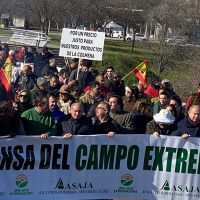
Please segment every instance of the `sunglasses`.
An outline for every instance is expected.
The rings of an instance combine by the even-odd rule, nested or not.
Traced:
[[[28,96],[26,95],[19,95],[20,98],[28,98]]]

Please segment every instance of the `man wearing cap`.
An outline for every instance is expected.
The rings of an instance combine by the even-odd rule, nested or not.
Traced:
[[[155,114],[153,117],[154,119],[147,124],[146,133],[148,134],[152,134],[156,136],[163,135],[171,135],[172,131],[174,131],[176,128],[176,124],[173,124],[175,120],[175,118],[169,111],[165,109],[161,109],[159,113]]]
[[[68,90],[69,90],[68,85],[64,85],[60,88],[59,93],[58,106],[60,110],[61,111],[65,113],[63,114],[69,114],[70,112],[70,108],[71,104],[75,102],[75,101],[74,97],[70,94]]]
[[[50,57],[51,58],[55,56],[48,51],[48,47],[44,46],[41,50],[41,53],[40,53],[35,56],[34,63],[34,73],[39,77],[43,76],[42,75],[42,73],[44,66],[49,64]]]
[[[92,121],[91,119],[84,116],[82,116],[83,110],[83,108],[81,104],[79,103],[73,103],[71,106],[70,110],[70,114],[68,114],[58,119],[57,126],[58,131],[57,134],[58,136],[62,136],[64,138],[70,138],[74,135],[91,135],[93,134]]]
[[[47,86],[47,82],[45,78],[41,77],[40,77],[37,79],[37,83],[31,91],[30,89],[31,95],[31,97],[34,104],[34,99],[38,96],[44,95],[45,97],[47,94],[47,90],[46,92]]]
[[[200,137],[200,106],[196,105],[192,105],[189,109],[188,113],[183,120],[180,121],[177,125],[177,130],[176,130],[171,134],[174,136],[180,136],[185,139],[187,139],[189,137]]]

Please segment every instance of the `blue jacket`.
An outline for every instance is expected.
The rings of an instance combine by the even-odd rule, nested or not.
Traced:
[[[52,112],[54,120],[55,120],[55,123],[57,123],[58,119],[63,116],[65,115],[61,110],[60,112],[59,107],[56,107],[55,110],[49,110]]]
[[[177,128],[178,126],[177,130],[173,131],[171,135],[174,136],[181,136],[185,133],[190,135],[192,137],[200,137],[200,122],[195,123],[190,120],[188,116],[185,116],[185,118],[179,122],[178,121]]]
[[[92,121],[91,119],[84,116],[80,116],[82,117],[76,120],[70,116],[72,115],[70,114],[68,114],[60,118],[59,119],[57,123],[57,131],[58,129],[57,135],[60,136],[61,136],[67,133],[71,133],[73,135],[91,135],[93,134]]]

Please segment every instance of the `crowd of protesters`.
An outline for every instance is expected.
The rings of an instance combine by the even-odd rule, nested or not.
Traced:
[[[146,88],[141,84],[125,86],[120,73],[111,66],[107,67],[102,74],[95,70],[91,60],[72,58],[68,66],[62,68],[59,72],[56,66],[56,59],[52,53],[50,53],[47,47],[43,47],[39,53],[35,48],[29,49],[23,45],[17,53],[9,49],[8,45],[4,44],[3,48],[0,49],[0,68],[3,70],[5,66],[5,60],[9,57],[13,66],[11,71],[12,75],[12,90],[15,95],[13,99],[6,99],[6,90],[2,81],[0,81],[0,127],[1,131],[0,136],[14,137],[16,135],[39,135],[43,140],[51,136],[61,136],[64,138],[70,138],[74,135],[84,135],[105,134],[112,138],[116,134],[152,134],[158,137],[160,135],[168,135],[181,136],[184,138],[200,136],[200,84],[197,92],[189,96],[184,109],[181,100],[174,90],[171,82],[166,79],[162,80],[158,77],[154,77]],[[24,63],[22,68],[16,68],[16,63]]]

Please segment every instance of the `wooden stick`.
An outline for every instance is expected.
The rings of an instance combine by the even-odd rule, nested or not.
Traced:
[[[78,80],[78,78],[80,70],[80,57],[79,59],[78,67],[77,71],[76,80]]]
[[[124,79],[132,73],[133,73],[132,70],[131,72],[124,76],[121,80],[123,80]]]

